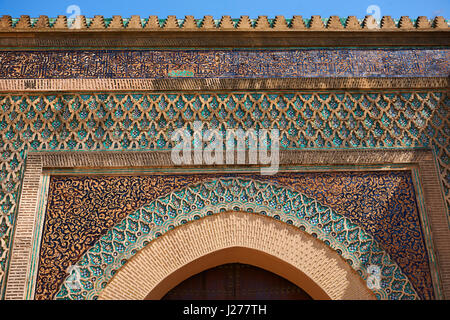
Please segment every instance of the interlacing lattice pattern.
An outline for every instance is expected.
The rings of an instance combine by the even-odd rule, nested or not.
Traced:
[[[3,282],[11,240],[17,205],[17,199],[27,150],[147,150],[171,148],[170,134],[177,128],[192,130],[193,121],[202,121],[204,130],[214,128],[224,131],[228,128],[255,129],[280,129],[280,148],[343,148],[405,148],[430,147],[435,151],[447,206],[450,206],[449,138],[450,134],[449,113],[450,100],[445,92],[414,91],[398,93],[358,92],[334,92],[312,93],[308,92],[256,93],[234,92],[230,93],[176,94],[165,93],[151,94],[136,93],[48,94],[10,94],[0,95],[0,149],[1,153],[0,174],[1,189],[0,194],[0,278]]]
[[[293,225],[321,240],[334,249],[366,280],[369,275],[367,269],[370,265],[377,265],[380,269],[380,289],[373,289],[378,299],[417,299],[418,297],[411,284],[398,266],[367,232],[347,218],[314,200],[292,189],[265,182],[240,178],[223,178],[193,185],[168,194],[159,198],[131,214],[110,230],[84,255],[76,265],[79,269],[79,279],[80,286],[76,287],[71,285],[77,271],[72,272],[57,295],[56,299],[95,299],[107,283],[123,264],[154,239],[175,227],[202,217],[225,211],[245,211],[263,214]]]

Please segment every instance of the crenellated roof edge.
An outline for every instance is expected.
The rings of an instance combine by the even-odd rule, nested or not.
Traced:
[[[441,16],[430,19],[424,16],[420,16],[416,19],[411,19],[407,16],[403,16],[399,19],[394,19],[387,15],[376,21],[373,16],[367,16],[363,19],[358,19],[354,16],[343,18],[336,16],[324,18],[316,14],[310,18],[305,18],[298,16],[287,18],[280,16],[270,19],[266,16],[259,16],[255,19],[251,19],[247,16],[242,16],[238,19],[233,19],[229,16],[223,16],[219,19],[215,19],[211,16],[205,16],[201,19],[196,19],[192,16],[187,16],[183,19],[178,19],[175,15],[162,19],[152,15],[145,19],[135,14],[129,18],[123,18],[117,15],[107,19],[98,14],[92,18],[88,18],[82,15],[72,18],[62,15],[55,18],[50,18],[44,15],[37,18],[31,18],[27,15],[23,15],[19,18],[13,18],[7,14],[0,18],[0,32],[22,32],[69,31],[73,32],[100,31],[234,31],[358,31],[413,31],[417,30],[424,31],[449,31],[449,22]]]

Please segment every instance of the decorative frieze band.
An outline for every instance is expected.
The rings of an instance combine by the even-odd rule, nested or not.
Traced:
[[[0,79],[0,92],[30,92],[53,91],[122,91],[126,90],[141,91],[160,91],[181,90],[185,91],[208,90],[276,90],[280,88],[288,90],[353,89],[445,89],[449,87],[448,77],[401,78],[311,78],[257,79],[222,79],[218,78],[206,79],[185,78],[171,79]]]
[[[36,50],[0,51],[0,79],[96,79],[165,79],[219,79],[320,78],[397,78],[448,77],[450,70],[450,49],[349,49],[345,48],[323,49],[298,49],[275,48],[273,49],[205,49],[105,50]],[[28,89],[34,86],[33,81],[24,82]],[[320,83],[320,79],[314,84]]]

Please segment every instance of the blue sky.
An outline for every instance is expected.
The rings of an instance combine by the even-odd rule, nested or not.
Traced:
[[[305,19],[313,15],[320,15],[325,18],[334,15],[344,17],[352,15],[362,18],[367,14],[373,14],[372,10],[367,13],[367,8],[373,4],[380,9],[380,16],[389,15],[395,18],[405,15],[415,18],[422,15],[430,18],[439,15],[450,19],[450,0],[207,0],[188,1],[184,0],[123,0],[119,1],[115,0],[0,0],[0,16],[5,15],[16,17],[27,14],[34,18],[44,14],[53,17],[60,15],[72,15],[72,11],[67,12],[67,8],[73,4],[80,8],[81,14],[90,17],[97,15],[108,17],[115,15],[120,15],[125,18],[135,14],[145,17],[152,15],[158,15],[161,19],[173,14],[182,19],[186,15],[192,15],[196,18],[201,18],[205,15],[211,15],[216,19],[224,15],[230,15],[234,18],[238,18],[242,15],[247,15],[254,19],[259,15],[266,15],[270,18],[280,14],[289,18],[293,15],[302,15]]]

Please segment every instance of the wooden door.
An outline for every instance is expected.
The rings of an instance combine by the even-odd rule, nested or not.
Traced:
[[[283,300],[311,300],[310,296],[300,288],[287,280],[275,274],[260,268],[245,264],[234,263],[223,265],[210,269],[204,271],[189,278],[182,282],[166,294],[162,300],[266,300],[270,299]]]

